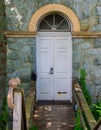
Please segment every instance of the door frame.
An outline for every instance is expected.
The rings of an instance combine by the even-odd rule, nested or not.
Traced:
[[[60,36],[65,37],[70,37],[71,39],[70,52],[70,57],[71,61],[70,59],[70,64],[71,68],[70,66],[71,70],[70,72],[71,74],[71,100],[70,100],[72,103],[72,39],[71,32],[39,32],[37,33],[36,42],[36,73],[37,71],[38,67],[37,69],[38,59],[38,54],[37,56],[38,46],[37,42],[38,40],[37,41],[38,37],[62,37]],[[36,102],[37,100],[37,88],[38,90],[37,85],[38,81],[36,81]]]

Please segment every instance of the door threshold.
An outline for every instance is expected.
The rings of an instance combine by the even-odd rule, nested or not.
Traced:
[[[67,105],[71,104],[69,105],[73,104],[68,100],[61,100],[63,101],[59,100],[39,100],[38,99],[37,104],[44,105],[64,105],[69,104]]]

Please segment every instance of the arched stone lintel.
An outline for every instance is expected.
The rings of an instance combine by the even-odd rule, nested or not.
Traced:
[[[69,8],[63,5],[59,4],[49,4],[47,5],[46,5],[38,9],[33,15],[29,23],[29,31],[33,31],[36,32],[37,30],[37,25],[39,21],[40,18],[46,14],[50,13],[51,12],[56,12],[54,11],[60,12],[67,16],[71,22],[73,30],[72,28],[72,31],[76,32],[80,32],[80,23],[78,18],[76,14]]]

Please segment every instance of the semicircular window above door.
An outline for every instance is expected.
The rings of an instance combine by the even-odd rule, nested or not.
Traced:
[[[56,31],[61,32],[70,32],[71,31],[71,27],[70,22],[63,14],[63,16],[60,14],[55,13],[51,14],[47,16],[46,16],[40,20],[42,21],[39,22],[38,31],[46,32],[44,31],[54,32],[58,32]]]

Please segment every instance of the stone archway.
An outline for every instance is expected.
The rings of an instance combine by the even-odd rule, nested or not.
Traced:
[[[36,32],[37,30],[37,25],[40,18],[46,14],[48,14],[48,13],[57,11],[62,13],[68,17],[70,19],[72,26],[74,32],[80,32],[80,22],[76,14],[69,8],[63,5],[59,4],[50,4],[46,5],[38,9],[33,15],[29,23],[29,31],[33,31]]]

